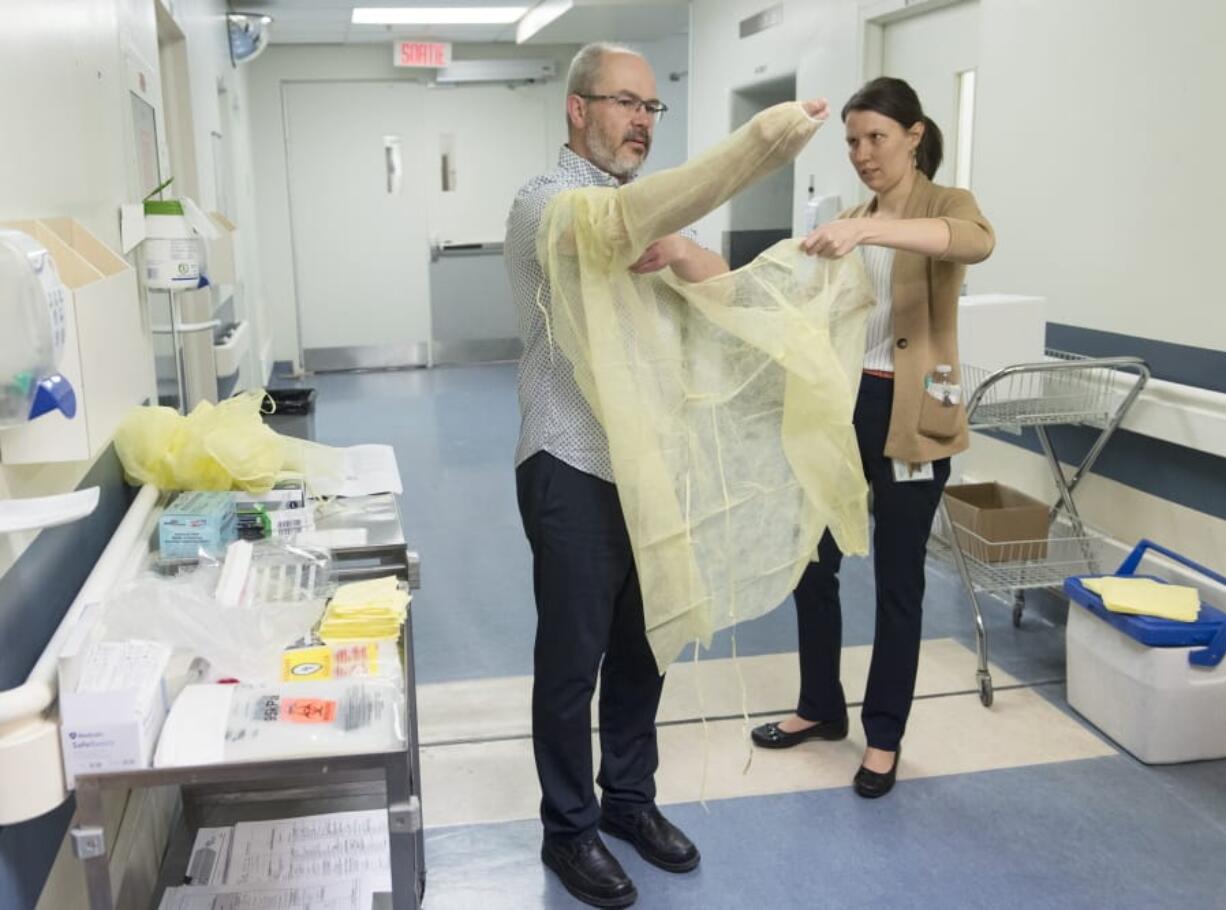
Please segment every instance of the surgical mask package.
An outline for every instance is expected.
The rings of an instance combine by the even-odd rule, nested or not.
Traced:
[[[261,493],[243,492],[235,493],[236,505],[239,509],[259,505],[271,510],[276,509],[304,509],[309,505],[304,482],[301,478],[286,478],[279,481],[269,490]]]
[[[159,552],[163,559],[182,559],[196,557],[201,551],[219,555],[237,536],[237,521],[234,497],[230,493],[193,491],[179,494],[165,509],[159,519]]]
[[[406,742],[404,689],[393,683],[373,680],[335,681],[264,685],[198,685],[185,687],[167,717],[154,759],[155,767],[164,767],[328,755],[392,751],[403,748]]]
[[[238,534],[244,539],[286,538],[314,529],[314,508],[306,494],[304,481],[300,478],[287,478],[277,482],[270,491],[262,493],[239,492],[234,494],[238,520]]]
[[[796,239],[781,241],[741,269],[692,284],[666,270],[641,276],[628,269],[649,244],[696,221],[771,170],[789,163],[818,128],[797,103],[769,107],[724,142],[679,168],[656,173],[617,188],[591,187],[559,193],[545,210],[536,248],[550,285],[547,325],[550,343],[573,365],[576,382],[607,434],[615,478],[641,584],[648,638],[661,673],[691,641],[709,645],[714,632],[763,615],[787,599],[828,527],[844,554],[867,553],[867,492],[852,420],[873,294],[859,257],[827,260],[805,256]]]

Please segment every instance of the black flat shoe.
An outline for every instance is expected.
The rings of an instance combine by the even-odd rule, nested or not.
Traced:
[[[599,829],[608,834],[630,842],[644,859],[656,866],[670,872],[681,873],[694,869],[700,863],[700,854],[697,848],[682,831],[666,819],[654,805],[634,812],[605,811],[602,815]]]
[[[848,734],[848,720],[845,715],[840,721],[820,721],[805,730],[793,733],[786,732],[780,728],[777,722],[771,722],[754,728],[751,733],[751,738],[756,745],[765,748],[779,749],[792,747],[810,739],[834,741],[845,739]]]
[[[853,780],[853,787],[858,796],[868,799],[880,798],[890,792],[894,785],[901,752],[900,747],[896,752],[893,766],[889,772],[885,773],[874,772],[861,765]]]
[[[632,905],[638,897],[636,888],[616,858],[596,834],[569,841],[552,842],[546,841],[542,847],[541,856],[543,863],[557,875],[569,893],[586,904],[601,908],[620,908]]]

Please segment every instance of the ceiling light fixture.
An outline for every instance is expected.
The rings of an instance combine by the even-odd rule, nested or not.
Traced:
[[[574,7],[574,0],[541,0],[537,5],[527,12],[519,22],[517,27],[516,42],[522,45],[542,30]]]
[[[354,7],[351,20],[352,24],[395,25],[504,25],[516,22],[527,10],[526,6],[512,7],[465,7],[461,8],[425,7]]]

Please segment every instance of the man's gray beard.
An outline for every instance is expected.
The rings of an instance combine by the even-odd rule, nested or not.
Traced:
[[[634,164],[624,165],[618,162],[615,150],[611,150],[604,142],[604,138],[597,129],[592,128],[585,137],[586,143],[595,164],[607,173],[620,179],[626,180],[635,176],[642,165],[646,160],[646,152],[641,160]]]

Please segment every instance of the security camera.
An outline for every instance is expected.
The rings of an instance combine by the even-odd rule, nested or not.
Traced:
[[[231,59],[234,65],[252,60],[265,50],[269,42],[272,17],[267,15],[243,13],[230,13],[226,15]]]

